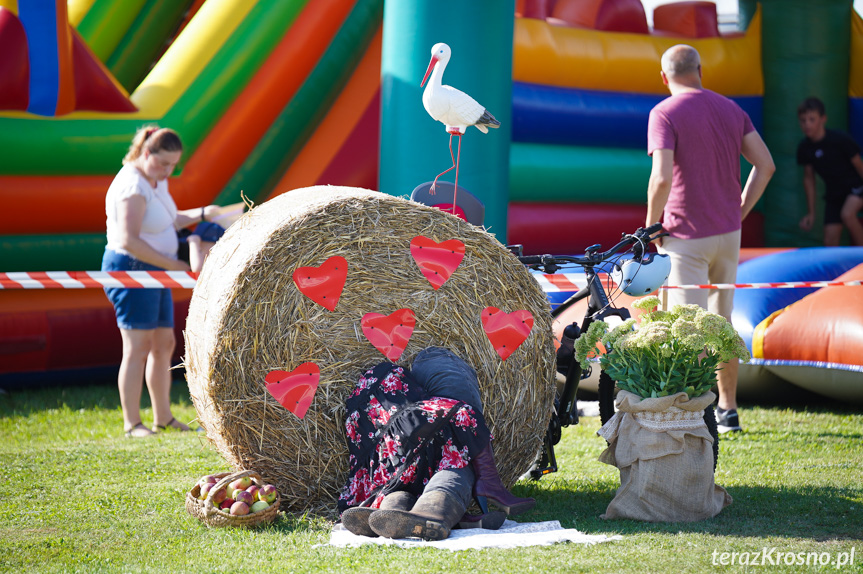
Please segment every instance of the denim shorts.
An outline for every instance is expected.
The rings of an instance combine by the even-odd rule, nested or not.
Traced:
[[[173,317],[173,305],[171,289],[131,288],[105,288],[104,291],[114,307],[117,319],[117,323],[120,328],[130,330],[135,329],[148,330],[158,328],[172,328],[174,324]],[[102,271],[162,271],[163,269],[136,259],[129,255],[122,254],[106,249],[103,256]]]

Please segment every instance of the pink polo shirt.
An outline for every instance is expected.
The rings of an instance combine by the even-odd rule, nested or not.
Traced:
[[[755,129],[749,117],[734,101],[709,90],[703,89],[696,92],[688,92],[671,96],[656,105],[650,113],[648,127],[648,155],[659,149],[673,150],[674,156],[672,187],[663,214],[663,228],[675,237],[693,239],[731,232],[741,228],[741,203],[740,158],[743,137]]]

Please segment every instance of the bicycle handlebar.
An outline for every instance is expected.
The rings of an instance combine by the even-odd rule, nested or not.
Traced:
[[[630,245],[635,245],[634,254],[638,259],[642,258],[644,245],[667,234],[659,233],[662,229],[661,223],[656,223],[646,228],[639,228],[632,234],[623,234],[622,240],[612,248],[604,252],[596,253],[602,246],[598,244],[588,247],[584,257],[579,257],[559,255],[544,255],[518,256],[519,261],[525,265],[542,265],[550,268],[560,263],[572,263],[585,266],[592,266],[604,261]]]

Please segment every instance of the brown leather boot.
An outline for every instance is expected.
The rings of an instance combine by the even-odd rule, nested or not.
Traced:
[[[411,511],[395,510],[380,510],[372,514],[369,518],[369,525],[374,532],[384,537],[396,539],[411,537],[417,537],[427,540],[441,540],[447,538],[452,528],[464,514],[466,508],[462,502],[444,491],[432,491],[419,497]]]
[[[484,515],[489,512],[487,500],[489,499],[508,515],[517,515],[532,509],[535,505],[535,498],[520,498],[515,496],[507,490],[501,481],[494,459],[491,442],[475,457],[471,461],[476,478],[473,493]]]
[[[356,535],[372,537],[379,536],[369,527],[369,519],[372,514],[380,510],[402,510],[406,511],[411,509],[416,501],[416,497],[412,493],[401,491],[397,491],[386,495],[382,501],[379,509],[374,509],[366,507],[355,507],[347,510],[341,515],[342,522],[347,530]]]
[[[506,519],[506,513],[499,511],[493,511],[488,513],[475,515],[468,513],[464,514],[458,523],[458,528],[463,529],[482,528],[492,530],[497,530],[502,526]]]

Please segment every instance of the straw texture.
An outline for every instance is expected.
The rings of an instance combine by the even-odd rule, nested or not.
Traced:
[[[547,299],[529,273],[492,235],[449,214],[399,198],[356,188],[320,186],[291,191],[251,210],[227,231],[209,255],[192,297],[184,334],[187,354],[184,361],[191,396],[209,440],[233,467],[253,469],[279,489],[283,509],[333,515],[335,500],[347,477],[348,460],[344,426],[344,402],[361,372],[386,358],[362,335],[361,318],[369,312],[388,314],[405,307],[416,313],[416,328],[397,363],[408,367],[421,349],[434,345],[447,347],[477,369],[486,419],[495,438],[495,454],[503,481],[511,485],[533,462],[547,427],[554,395],[554,345]],[[320,367],[320,385],[303,420],[281,406],[266,389],[265,376],[272,370],[290,371],[309,360]],[[318,266],[337,254],[348,261],[347,279],[336,309],[331,312],[302,294],[291,278],[297,267]],[[411,257],[410,241],[419,234],[439,242],[457,238],[465,244],[465,257],[441,289],[434,290]],[[490,305],[505,311],[528,310],[535,322],[528,338],[503,362],[484,332],[479,313]]]

